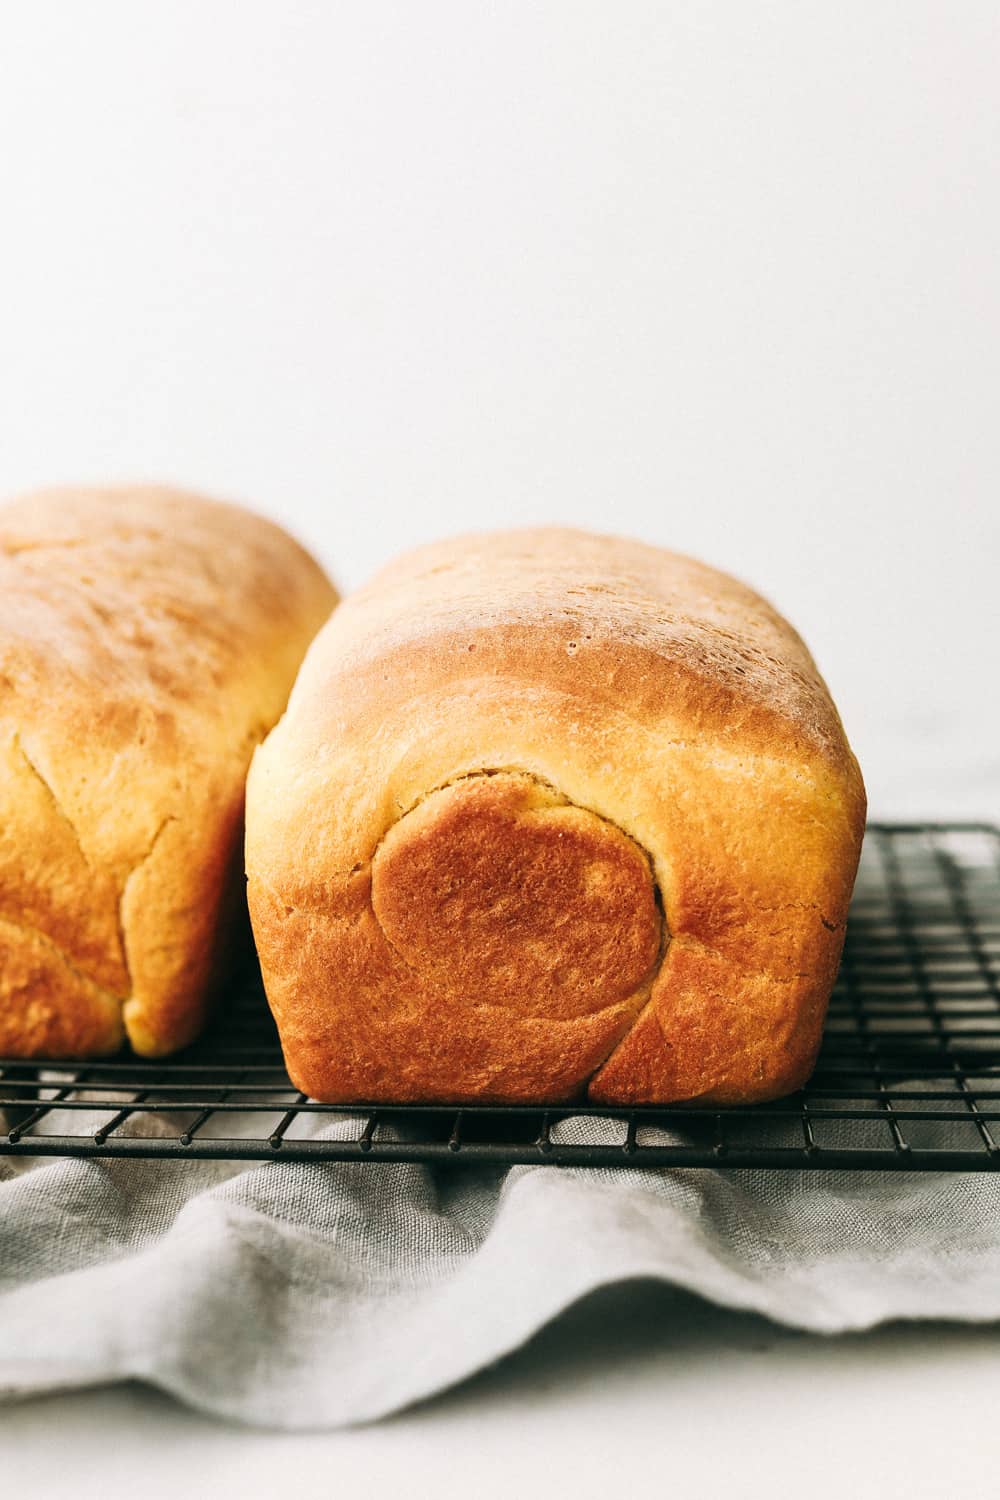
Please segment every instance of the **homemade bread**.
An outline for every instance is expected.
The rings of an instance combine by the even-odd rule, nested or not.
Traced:
[[[0,1056],[84,1056],[112,1052],[127,1035],[136,1051],[154,1057],[186,1044],[201,1023],[226,913],[242,901],[240,847],[245,773],[253,748],[279,717],[305,648],[337,600],[318,564],[279,528],[242,509],[156,488],[41,492],[0,509]]]
[[[294,1083],[321,1101],[463,1101],[738,1102],[769,1099],[800,1086],[812,1068],[839,956],[866,815],[862,779],[827,690],[799,636],[767,603],[744,585],[699,563],[641,543],[561,529],[472,536],[426,547],[393,563],[337,611],[309,649],[284,717],[255,754],[248,783],[247,840],[250,909],[266,987]]]

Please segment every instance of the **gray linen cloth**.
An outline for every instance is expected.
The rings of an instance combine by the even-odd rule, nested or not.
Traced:
[[[249,1169],[207,1162],[73,1161],[18,1163],[0,1158],[0,1393],[8,1397],[130,1378],[150,1381],[195,1407],[241,1421],[283,1428],[328,1427],[378,1418],[451,1385],[520,1345],[570,1304],[598,1287],[638,1277],[660,1278],[723,1305],[759,1312],[785,1324],[825,1333],[859,1330],[893,1318],[1000,1319],[1000,1176],[562,1169],[547,1167],[433,1169],[417,1165],[268,1163]],[[347,1121],[325,1129],[357,1131]]]

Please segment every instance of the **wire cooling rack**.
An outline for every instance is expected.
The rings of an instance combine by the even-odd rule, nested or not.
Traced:
[[[772,1105],[740,1108],[454,1107],[327,1106],[311,1102],[291,1087],[257,976],[239,985],[205,1040],[172,1060],[150,1063],[131,1056],[91,1064],[31,1063],[0,1059],[0,1155],[195,1159],[459,1163],[970,1171],[1000,1169],[1000,830],[987,825],[875,825],[867,833],[842,963],[817,1070],[805,1091]]]

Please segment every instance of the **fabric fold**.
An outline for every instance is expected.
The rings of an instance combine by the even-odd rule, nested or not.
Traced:
[[[605,1170],[540,1167],[435,1169],[418,1165],[268,1163],[248,1169],[215,1162],[63,1161],[23,1170],[0,1164],[0,1392],[7,1397],[131,1378],[152,1382],[196,1408],[247,1423],[287,1429],[322,1428],[374,1420],[453,1385],[520,1346],[564,1309],[595,1289],[635,1278],[657,1278],[724,1306],[761,1313],[785,1325],[826,1334],[856,1331],[896,1318],[1000,1319],[1000,1179],[991,1175]]]

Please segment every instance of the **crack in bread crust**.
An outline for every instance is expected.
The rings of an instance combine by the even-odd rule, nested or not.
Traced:
[[[8,913],[4,912],[0,914],[0,926],[4,926],[15,932],[24,934],[37,941],[57,958],[62,966],[78,980],[104,997],[121,1005],[123,997],[102,986],[76,964],[67,951],[63,948],[44,930],[32,924],[12,918]]]
[[[132,975],[132,964],[130,960],[127,927],[124,917],[124,907],[132,883],[152,857],[161,837],[168,826],[178,821],[177,814],[167,814],[160,821],[147,847],[131,867],[122,884],[118,897],[116,908],[117,925],[123,960],[128,978],[128,993],[123,1002],[123,1010],[133,997],[134,985]]]
[[[22,1056],[52,1055],[73,1056],[82,1050],[114,1051],[123,1039],[122,997],[96,983],[43,929],[0,913],[0,933],[12,934],[14,941],[6,943],[3,982],[4,1012],[0,1019],[1,1049]],[[54,1000],[51,983],[40,983],[41,975],[32,967],[23,986],[17,983],[16,942],[18,938],[26,939],[29,950],[35,944],[66,978],[76,1001],[71,1013],[60,1000]],[[53,1022],[60,1040],[53,1043]]]
[[[89,866],[90,862],[79,835],[78,829],[57,795],[51,783],[44,775],[35,760],[29,753],[19,733],[13,735],[13,745],[30,773],[42,787],[48,801],[58,817],[70,831],[79,854],[85,865]]]
[[[39,928],[6,919],[9,925],[32,931],[57,953],[61,954],[66,967],[76,976],[110,998],[115,998],[122,1013],[131,1000],[133,992],[132,968],[129,956],[129,945],[123,911],[131,883],[151,858],[165,829],[178,820],[176,813],[168,813],[161,819],[144,851],[140,854],[126,874],[115,904],[115,917],[120,953],[126,976],[126,984],[120,994],[101,985],[70,959],[68,953]],[[41,786],[54,813],[70,832],[84,865],[91,869],[91,863],[76,826],[52,784],[26,748],[20,735],[15,733],[12,743],[31,774]]]

